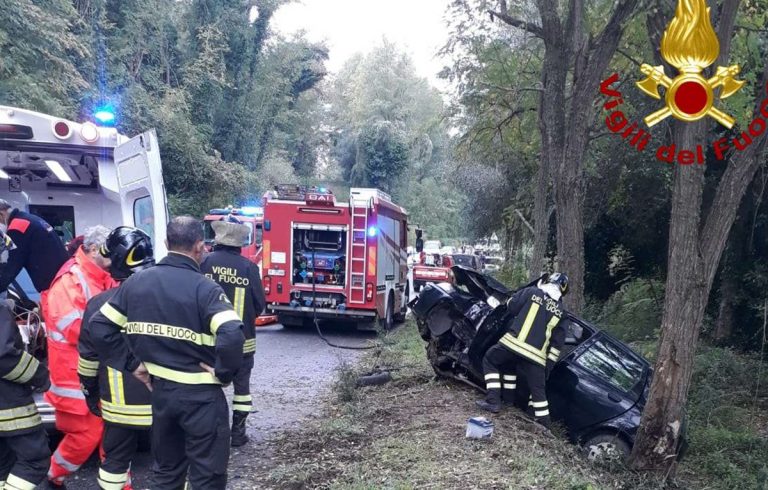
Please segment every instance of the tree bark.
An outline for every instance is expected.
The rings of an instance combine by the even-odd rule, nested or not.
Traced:
[[[693,367],[694,355],[708,299],[721,256],[744,194],[760,165],[767,139],[764,134],[745,150],[735,152],[730,159],[728,166],[716,189],[715,197],[702,226],[702,192],[704,185],[704,166],[676,166],[675,173],[669,239],[668,266],[665,301],[658,355],[650,391],[629,463],[636,469],[669,469],[674,466]],[[726,0],[722,7],[718,34],[721,40],[720,60],[726,60],[739,0]],[[676,122],[673,138],[678,148],[692,148],[706,136],[706,120],[695,124]],[[767,64],[758,83],[755,101],[759,110],[765,95],[764,89],[768,76]],[[750,122],[741,120],[741,127],[746,128]]]

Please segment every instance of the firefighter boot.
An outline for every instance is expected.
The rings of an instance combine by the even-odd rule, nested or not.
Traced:
[[[485,399],[476,401],[476,406],[484,410],[494,413],[499,413],[501,408],[501,390],[497,388],[487,389],[487,393]]]
[[[237,411],[233,411],[233,417],[231,435],[231,447],[239,447],[245,445],[249,439],[246,433],[246,421],[248,414],[247,412]]]

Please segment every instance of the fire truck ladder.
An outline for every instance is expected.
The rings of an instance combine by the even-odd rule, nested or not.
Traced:
[[[347,302],[350,304],[365,304],[366,287],[365,285],[366,275],[367,245],[366,247],[368,223],[368,199],[356,199],[353,195],[351,199],[352,231],[351,260],[350,281],[350,297]]]

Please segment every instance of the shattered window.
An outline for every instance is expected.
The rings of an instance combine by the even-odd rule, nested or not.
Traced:
[[[615,387],[625,391],[630,391],[639,382],[643,372],[643,365],[608,341],[603,339],[596,342],[576,359],[575,363]]]

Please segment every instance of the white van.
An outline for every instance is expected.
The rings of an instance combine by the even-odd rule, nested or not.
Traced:
[[[38,215],[51,224],[64,242],[84,233],[85,228],[99,224],[112,228],[122,225],[136,226],[152,236],[156,260],[167,254],[165,242],[168,213],[157,139],[154,130],[129,138],[110,128],[99,127],[90,122],[80,123],[13,107],[0,106],[0,197],[20,209]],[[30,310],[29,319],[36,319],[21,326],[23,337],[33,353],[44,342],[37,313]],[[36,395],[37,406],[46,427],[52,430],[54,423],[54,409]],[[31,283],[23,270],[18,282],[33,301],[39,297],[31,288]]]

